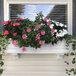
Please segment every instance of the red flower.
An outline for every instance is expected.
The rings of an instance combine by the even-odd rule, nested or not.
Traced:
[[[7,20],[10,22],[11,22],[11,20]]]
[[[12,34],[14,35],[12,36],[16,36],[17,32]]]
[[[16,23],[17,26],[20,26],[20,23]]]
[[[22,50],[23,52],[27,50],[26,49],[25,47],[22,47]]]
[[[14,19],[14,21],[17,21],[17,19]]]
[[[9,33],[10,32],[6,30],[4,33],[4,35],[8,35]]]
[[[16,26],[15,22],[13,25],[14,26]]]
[[[8,21],[4,21],[3,24],[6,25],[8,24]]]
[[[21,20],[25,20],[24,19],[20,17],[19,19]]]
[[[20,23],[14,23],[13,26],[20,26]]]
[[[13,25],[13,23],[10,24]]]

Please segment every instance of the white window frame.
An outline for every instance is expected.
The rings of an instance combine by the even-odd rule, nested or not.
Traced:
[[[68,33],[71,34],[72,34],[72,0],[64,0],[60,1],[56,0],[52,1],[54,0],[50,1],[44,2],[46,1],[42,2],[44,1],[37,2],[39,1],[36,2],[32,1],[31,2],[28,0],[27,1],[23,0],[4,0],[4,20],[7,20],[5,21],[9,20],[10,16],[9,18],[9,4],[51,4],[64,5],[62,4],[67,5],[67,10],[68,8],[67,13],[68,17],[67,15],[68,27]],[[70,10],[71,8],[71,12]]]

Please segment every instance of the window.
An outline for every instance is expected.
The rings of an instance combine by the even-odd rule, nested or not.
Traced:
[[[42,12],[42,13],[44,16],[45,17],[49,18],[58,22],[60,22],[67,25],[67,5],[56,5],[50,4],[52,5],[48,4],[9,4],[9,8],[10,10],[9,11],[10,15],[10,19],[14,20],[16,18],[20,17],[25,18],[29,18],[29,19],[34,21],[35,20],[35,16],[40,12]]]

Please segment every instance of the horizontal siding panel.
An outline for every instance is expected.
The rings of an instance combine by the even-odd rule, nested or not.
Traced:
[[[18,59],[14,59],[12,55],[10,54],[6,54],[4,57],[5,65],[3,66],[4,70],[4,72],[2,76],[67,76],[65,73],[65,67],[64,60],[66,59],[57,59],[57,55],[55,54],[21,54],[20,58]]]

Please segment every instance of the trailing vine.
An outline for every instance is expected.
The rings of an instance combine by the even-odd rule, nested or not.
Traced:
[[[3,67],[4,63],[3,59],[4,51],[6,48],[7,44],[7,40],[5,36],[1,33],[0,34],[0,76],[3,72],[2,65]]]
[[[66,74],[67,72],[68,76],[71,76],[71,74],[76,75],[76,36],[74,36],[68,35],[66,38],[66,46],[69,51],[70,52],[65,54],[65,56],[70,59],[66,59],[65,64],[66,62],[67,67],[66,70]]]

